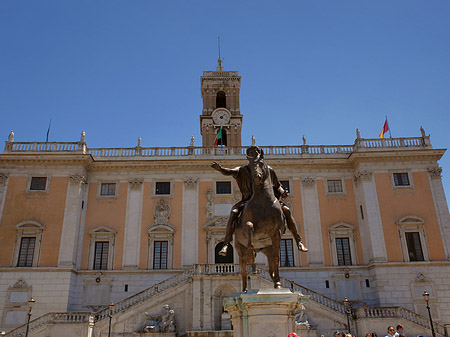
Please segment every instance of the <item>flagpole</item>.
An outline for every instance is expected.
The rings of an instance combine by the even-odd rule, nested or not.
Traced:
[[[220,137],[221,144],[219,145],[223,146],[223,140],[222,129],[222,125],[220,125],[220,133],[221,139]]]
[[[390,126],[389,128],[389,124],[387,118],[387,114],[385,117],[386,117],[386,121],[388,126],[388,130],[390,135],[390,138],[392,138]]]

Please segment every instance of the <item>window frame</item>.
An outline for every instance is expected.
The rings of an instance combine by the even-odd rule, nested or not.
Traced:
[[[403,261],[406,262],[418,263],[423,262],[430,261],[430,256],[428,247],[428,243],[425,230],[425,223],[423,219],[417,216],[409,215],[411,216],[406,216],[398,220],[396,223],[398,231],[403,258]],[[418,232],[419,234],[420,242],[424,259],[423,261],[411,261],[409,257],[409,252],[406,239],[406,232]]]
[[[336,253],[337,262],[338,266],[349,266],[353,265],[351,257],[352,257],[350,246],[350,238],[348,237],[335,237]],[[343,264],[339,264],[340,260],[339,257],[339,253],[341,250],[338,246],[338,241],[340,241],[341,239],[341,246],[343,246],[344,240],[348,243],[348,252],[349,256],[346,256],[344,247],[342,248],[342,252]],[[350,264],[346,264],[347,260],[349,260]]]
[[[172,198],[173,197],[174,183],[172,179],[154,179],[152,182],[152,196],[158,198],[168,197]],[[156,184],[159,183],[166,183],[166,182],[170,184],[170,193],[168,194],[156,194]]]
[[[27,195],[36,195],[34,196],[44,195],[49,193],[51,180],[51,176],[52,175],[43,173],[43,174],[38,173],[36,174],[31,174],[27,176],[27,180],[26,191]],[[44,190],[35,190],[31,189],[31,183],[33,178],[46,178],[46,185]]]
[[[215,181],[215,191],[216,195],[225,196],[225,195],[228,196],[233,194],[233,188],[232,183],[231,181],[219,180],[220,181]],[[220,184],[221,183],[228,183],[230,187],[230,192],[228,193],[219,193],[218,188],[218,184]]]
[[[339,178],[340,179],[326,179],[326,188],[327,194],[345,194],[345,189],[343,179]],[[329,181],[330,182],[340,182],[341,190],[342,191],[330,191]]]
[[[294,247],[296,246],[293,238],[281,238],[280,245],[280,267],[283,268],[292,268],[296,266],[295,261]],[[282,261],[281,256],[282,258],[281,249],[282,244],[283,240],[285,242],[290,241],[291,243],[290,251],[292,260],[292,265],[282,265]],[[288,253],[289,249],[288,247],[283,247],[287,249],[287,253]],[[286,254],[286,257],[289,257],[289,255],[290,254]],[[286,259],[289,260],[289,259],[290,258]]]
[[[286,178],[287,179],[283,178],[280,178],[278,179],[280,183],[284,190],[285,188],[282,183],[282,181],[287,181],[289,186],[288,195],[290,196],[294,196],[294,192],[293,183],[292,179]]]
[[[97,198],[100,199],[118,199],[119,195],[120,183],[120,181],[114,180],[99,180],[97,183]],[[115,191],[114,195],[101,195],[103,183],[104,184],[115,184]]]
[[[348,238],[349,242],[351,265],[355,267],[358,263],[355,238],[355,226],[344,222],[340,222],[336,224],[329,227],[328,230],[330,247],[331,261],[333,266],[343,267],[347,267],[349,265],[339,265],[338,262],[337,249],[336,242],[336,238]]]
[[[15,226],[16,234],[15,248],[12,261],[11,266],[19,268],[24,268],[37,267],[39,263],[39,259],[40,255],[43,232],[45,226],[35,221],[24,221],[20,223]],[[33,251],[32,266],[18,266],[19,261],[22,238],[30,238],[35,237],[35,245]]]
[[[173,252],[174,238],[175,230],[173,226],[169,224],[153,224],[148,228],[147,233],[148,237],[147,268],[149,270],[169,270],[173,268]],[[160,241],[167,241],[167,269],[154,269],[154,251],[155,243]]]
[[[87,270],[106,270],[104,269],[94,269],[95,253],[96,242],[108,242],[108,253],[107,270],[114,270],[114,260],[115,242],[115,238],[117,231],[113,229],[106,226],[99,226],[89,231],[90,240],[89,241],[88,263]]]
[[[390,170],[389,173],[391,181],[392,188],[395,190],[404,190],[413,189],[414,187],[413,175],[411,170],[407,169],[402,169],[404,170]],[[409,183],[409,185],[396,185],[394,175],[396,174],[407,174]]]
[[[234,184],[232,180],[229,180],[225,178],[226,179],[223,179],[215,180],[213,184],[214,196],[220,196],[224,197],[225,196],[233,196],[234,194],[235,188]],[[223,183],[225,182],[229,182],[230,184],[231,189],[231,193],[227,194],[218,194],[217,191],[217,183],[219,182]]]
[[[152,270],[167,270],[168,268],[168,257],[169,241],[167,240],[154,240],[153,243]],[[159,261],[158,262],[156,258],[157,254],[156,254],[158,243],[160,243]],[[164,250],[164,246],[166,246],[165,249],[165,259],[163,258]],[[157,263],[159,266],[159,268],[156,268]],[[165,265],[164,269],[163,265]]]

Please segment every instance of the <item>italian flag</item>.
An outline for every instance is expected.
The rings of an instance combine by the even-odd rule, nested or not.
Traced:
[[[385,133],[388,131],[389,131],[389,129],[387,119],[386,119],[381,132],[379,135],[380,138],[384,138]]]
[[[221,142],[222,138],[222,128],[220,128],[217,133],[214,143],[214,146],[218,146]]]

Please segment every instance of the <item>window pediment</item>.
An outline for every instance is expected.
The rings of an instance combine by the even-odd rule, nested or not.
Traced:
[[[395,223],[398,225],[422,225],[426,222],[421,218],[416,216],[410,215],[408,216],[406,216],[400,219]]]
[[[24,221],[16,225],[15,228],[17,230],[42,230],[46,227],[45,226],[35,221],[30,220],[28,221]]]
[[[353,231],[355,230],[355,226],[344,222],[340,222],[336,224],[329,227],[328,230],[331,231]]]
[[[172,225],[168,224],[154,224],[150,226],[147,231],[148,234],[160,234],[164,233],[165,234],[169,233],[171,234],[175,233],[175,229]]]
[[[118,232],[117,231],[106,226],[99,226],[89,231],[89,234],[92,235],[114,235]]]

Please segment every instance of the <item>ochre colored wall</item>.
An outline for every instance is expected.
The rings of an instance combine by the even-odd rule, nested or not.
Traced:
[[[116,230],[114,253],[114,260],[113,269],[122,269],[124,234],[124,227],[126,215],[127,189],[127,183],[121,183],[117,185],[118,189],[118,198],[112,197],[104,197],[98,198],[97,193],[98,183],[89,183],[89,190],[85,222],[85,228],[83,244],[82,262],[81,269],[92,269],[92,265],[87,268],[89,245],[90,240],[89,231],[99,226],[104,226]]]
[[[360,237],[360,233],[358,227],[358,217],[356,207],[354,191],[352,181],[351,179],[344,180],[346,192],[344,195],[340,194],[333,194],[327,195],[325,188],[327,188],[323,180],[318,180],[317,183],[319,204],[324,252],[325,265],[332,265],[331,254],[331,250],[329,238],[328,228],[340,222],[344,222],[355,226],[355,236],[357,259],[358,264],[363,263],[361,242]]]
[[[405,216],[412,215],[422,218],[425,222],[424,226],[428,242],[428,246],[431,260],[445,260],[445,255],[437,219],[427,172],[413,172],[413,184],[414,188],[393,188],[390,174],[386,173],[375,174],[375,179],[379,205],[388,259],[388,261],[396,262],[403,260],[399,236],[396,222]]]
[[[64,213],[68,183],[68,177],[51,177],[48,193],[37,192],[41,197],[29,198],[26,193],[27,187],[27,177],[10,177],[8,183],[5,199],[3,214],[0,226],[0,244],[3,252],[9,252],[0,255],[0,266],[11,266],[14,250],[16,235],[15,225],[27,220],[33,220],[45,226],[42,237],[41,249],[38,266],[42,267],[53,266],[57,266]]]

